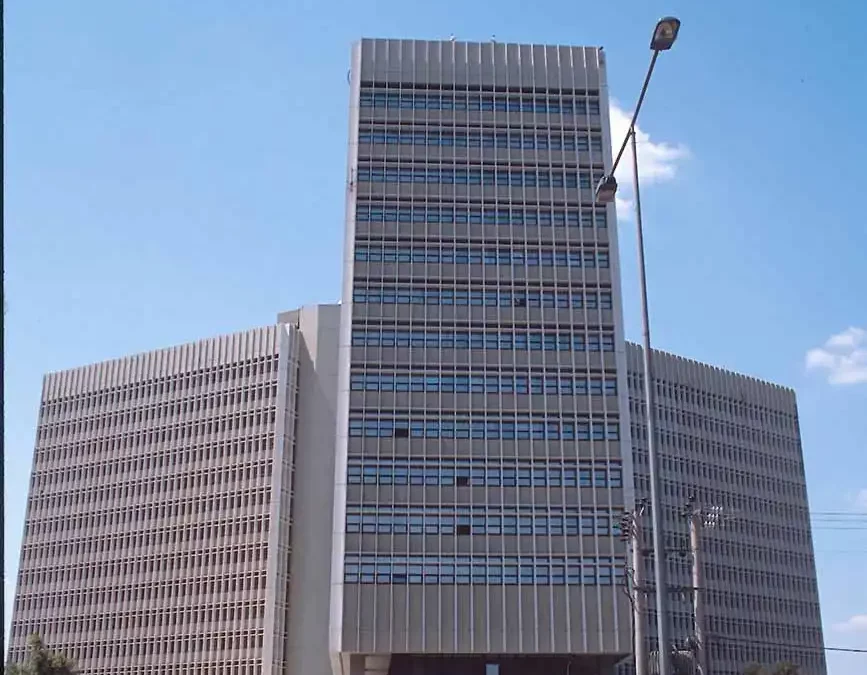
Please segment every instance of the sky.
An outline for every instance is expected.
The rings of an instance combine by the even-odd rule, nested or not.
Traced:
[[[276,312],[303,304],[337,301],[340,289],[350,43],[361,36],[504,41],[605,46],[615,135],[622,135],[649,60],[649,35],[658,17],[672,13],[684,21],[675,49],[661,56],[641,117],[642,195],[654,346],[794,388],[798,395],[809,496],[815,513],[867,511],[867,222],[858,203],[866,174],[861,161],[867,138],[864,124],[867,5],[851,0],[695,2],[544,0],[540,2],[452,0],[424,4],[392,1],[236,0],[10,0],[5,3],[6,551],[7,612],[14,584],[43,373],[274,322]],[[844,529],[817,514],[815,544],[827,645],[867,649],[867,525]],[[620,211],[627,338],[640,340],[634,228],[625,184]],[[829,675],[864,675],[867,654],[829,654]]]

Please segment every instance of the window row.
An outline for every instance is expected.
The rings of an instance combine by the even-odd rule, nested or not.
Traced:
[[[27,542],[22,546],[21,557],[22,563],[27,562],[28,566],[52,568],[68,560],[84,557],[88,559],[131,557],[140,555],[145,551],[164,546],[174,551],[181,550],[199,549],[196,553],[185,556],[177,554],[172,558],[172,568],[176,571],[187,567],[197,568],[203,565],[220,566],[260,560],[267,555],[267,538],[250,536],[242,547],[228,548],[233,542],[213,540],[201,529],[186,536],[172,536],[176,531],[149,536],[123,538],[119,537],[98,539],[92,537],[77,541],[68,540],[55,543],[33,544]],[[207,547],[213,554],[212,559],[204,558],[202,549]]]
[[[434,244],[411,247],[398,247],[385,244],[368,244],[358,243],[353,258],[358,262],[399,262],[457,264],[514,265],[525,266],[606,268],[610,266],[609,250],[567,250],[512,248],[478,248],[450,245],[439,245]]]
[[[88,484],[112,482],[111,478],[137,472],[141,475],[162,473],[167,467],[171,467],[171,472],[181,474],[198,468],[196,464],[200,462],[216,467],[248,463],[261,463],[263,458],[269,456],[266,450],[273,441],[266,433],[210,440],[200,436],[178,447],[173,447],[163,444],[151,448],[146,455],[140,452],[119,453],[119,447],[112,435],[103,434],[63,443],[50,450],[37,448],[37,464],[32,475],[40,488],[70,480],[83,481]]]
[[[454,535],[515,535],[620,536],[620,521],[609,514],[599,515],[588,513],[562,513],[534,515],[530,513],[472,513],[470,507],[458,508],[453,512],[437,512],[426,508],[410,509],[394,509],[390,514],[374,507],[358,507],[348,506],[346,514],[346,533]]]
[[[460,169],[436,166],[410,166],[404,167],[359,165],[357,172],[358,182],[475,185],[541,188],[551,187],[560,188],[575,188],[590,189],[603,175],[601,171],[593,172],[588,171],[535,169],[505,169],[483,168]]]
[[[720,447],[718,443],[708,448],[710,444],[706,439],[688,439],[695,442],[678,444],[684,449],[689,448],[689,453],[669,454],[670,448],[685,439],[672,436],[663,429],[658,434],[661,448],[660,467],[662,476],[669,475],[710,479],[717,485],[724,485],[739,491],[762,494],[766,496],[778,495],[801,496],[805,488],[803,478],[795,476],[791,481],[785,477],[785,470],[781,467],[768,467],[770,475],[762,475],[756,468],[755,463],[747,469],[733,466],[732,455],[736,463],[740,453],[726,452],[727,446]],[[647,464],[647,453],[636,446],[636,464]],[[646,438],[646,426],[632,430],[633,439]],[[720,457],[724,462],[696,460],[701,454],[707,454],[713,457]]]
[[[367,290],[359,289],[353,290],[353,302],[359,304],[398,304],[464,306],[511,307],[593,309],[599,308],[597,294],[588,294],[591,302],[585,302],[585,294],[553,291],[534,291],[517,293],[474,290],[459,290],[449,289],[431,290],[416,288],[384,288]],[[606,293],[602,304],[601,309],[611,309],[611,293]]]
[[[262,650],[265,639],[261,621],[230,623],[231,629],[204,627],[201,621],[183,616],[174,624],[174,629],[166,632],[159,630],[159,637],[145,637],[141,634],[156,635],[158,630],[132,631],[126,625],[129,614],[114,614],[104,628],[95,630],[77,615],[60,618],[47,617],[29,625],[16,622],[19,635],[24,636],[36,630],[58,638],[51,643],[74,655],[77,667],[73,670],[51,668],[50,672],[83,672],[89,675],[117,675],[171,672],[176,675],[192,675],[200,673],[220,673],[230,675],[261,673]],[[158,669],[146,671],[145,661],[158,662]],[[194,664],[193,668],[181,670],[180,663]],[[119,664],[133,663],[135,668],[125,669]],[[249,669],[240,670],[244,662],[251,664]],[[112,664],[105,668],[99,668],[96,664]],[[115,601],[114,606],[126,605],[121,601]],[[193,599],[187,599],[187,605],[193,605]],[[166,667],[168,663],[179,664]],[[38,672],[45,672],[41,666]]]
[[[808,517],[802,501],[796,506],[782,502],[777,498],[769,498],[761,491],[732,492],[729,485],[710,483],[714,487],[706,487],[700,484],[691,484],[681,478],[677,481],[668,480],[664,475],[660,482],[661,494],[665,502],[681,504],[685,499],[695,499],[700,502],[722,506],[727,511],[755,514],[750,518],[736,518],[726,523],[726,528],[747,537],[753,537],[765,542],[785,542],[790,546],[796,544],[805,548],[810,547],[810,533],[806,521]],[[634,474],[636,493],[645,496],[650,494],[650,477],[643,472]]]
[[[197,416],[208,416],[219,414],[229,409],[238,410],[243,406],[248,412],[267,412],[272,409],[277,397],[277,383],[273,384],[235,388],[212,392],[203,391],[181,397],[166,397],[162,401],[149,403],[130,401],[124,401],[110,408],[96,409],[83,408],[51,417],[43,415],[40,421],[40,430],[46,432],[57,429],[69,432],[96,431],[124,425],[135,426],[157,422],[172,424],[191,413]]]
[[[345,558],[344,583],[421,584],[471,584],[570,585],[607,586],[624,584],[625,559],[621,557],[511,556],[407,556],[346,554]]]
[[[118,528],[109,529],[102,527],[106,522],[80,523],[85,527],[74,528],[77,514],[70,514],[49,537],[46,532],[29,531],[27,540],[22,548],[35,551],[58,547],[80,551],[89,549],[100,550],[119,546],[127,551],[147,546],[169,544],[177,545],[187,542],[206,540],[212,546],[223,546],[227,544],[226,539],[254,540],[260,538],[255,536],[267,531],[268,526],[263,513],[243,518],[226,518],[206,524],[181,529],[174,523],[136,523],[125,531]]]
[[[544,418],[535,421],[519,414],[517,420],[485,417],[475,418],[466,417],[442,418],[389,419],[372,412],[365,415],[357,414],[349,417],[349,436],[354,437],[454,439],[522,440],[619,440],[619,422],[595,422],[585,421],[569,422]]]
[[[606,291],[595,293],[544,291],[511,292],[491,290],[465,290],[445,289],[432,290],[421,288],[394,287],[362,288],[356,286],[353,292],[353,302],[361,304],[418,304],[472,306],[527,307],[539,308],[612,309],[612,293]]]
[[[410,145],[456,147],[461,148],[499,148],[543,150],[587,151],[591,149],[598,152],[602,152],[602,139],[600,134],[588,135],[584,130],[576,134],[568,131],[564,134],[556,131],[543,133],[523,131],[513,129],[494,132],[474,130],[411,129],[395,127],[373,127],[367,126],[360,129],[359,144],[386,145]]]
[[[125,593],[132,602],[131,607],[163,605],[178,598],[178,591],[204,594],[212,598],[218,594],[227,598],[236,593],[241,597],[264,597],[267,566],[244,564],[253,562],[252,558],[241,562],[242,568],[229,566],[206,572],[200,560],[203,552],[192,549],[182,553],[168,546],[165,553],[136,556],[77,556],[75,564],[56,560],[54,565],[40,567],[22,566],[19,571],[19,583],[23,593],[26,585],[33,593],[40,593],[47,587],[53,590],[65,589],[68,598],[77,595],[86,597],[80,604],[97,604],[117,602],[111,598],[118,590],[109,579],[121,577],[139,580],[125,589]],[[111,573],[101,574],[102,580],[94,581],[94,573],[108,565],[112,567]],[[170,581],[162,577],[160,572],[171,568],[178,575]],[[185,564],[177,565],[178,559]]]
[[[361,108],[381,108],[385,109],[467,111],[516,112],[565,115],[600,114],[599,98],[588,98],[529,96],[483,93],[455,92],[442,93],[420,92],[390,93],[366,90],[361,92],[359,103]]]
[[[672,407],[664,405],[657,405],[658,419],[662,428],[677,433],[687,427],[686,433],[693,433],[691,429],[707,432],[708,435],[721,435],[744,441],[751,441],[762,446],[790,450],[797,452],[799,448],[797,435],[790,431],[786,433],[774,429],[764,422],[759,424],[725,419],[724,414],[710,412],[706,407],[702,412],[710,414],[704,414],[679,407]],[[640,419],[645,413],[642,399],[630,397],[631,405],[636,411],[635,419]]]
[[[354,391],[362,391],[452,393],[556,394],[569,396],[576,395],[613,396],[617,394],[617,381],[615,377],[554,376],[500,375],[437,375],[382,373],[356,373],[350,375],[350,388]]]
[[[520,461],[500,464],[487,463],[483,460],[439,460],[429,461],[349,459],[346,481],[350,484],[388,485],[466,486],[487,487],[582,487],[615,488],[623,487],[622,465],[619,461],[564,461],[555,465],[541,462]]]
[[[556,210],[537,208],[472,207],[468,205],[435,205],[415,204],[411,206],[383,205],[360,201],[356,206],[356,222],[381,222],[467,224],[489,224],[523,226],[543,225],[548,226],[592,227],[607,228],[607,217],[605,209],[592,210],[588,209]]]
[[[268,355],[237,362],[193,370],[172,376],[153,376],[148,379],[126,384],[113,386],[86,393],[74,393],[42,402],[42,408],[46,414],[67,413],[96,407],[100,408],[120,403],[124,404],[141,399],[151,399],[155,402],[163,400],[166,395],[183,392],[192,388],[208,387],[209,392],[215,384],[226,382],[235,386],[245,386],[245,382],[237,383],[237,379],[276,374],[277,364],[277,355]],[[263,378],[256,378],[261,384]]]
[[[575,333],[500,331],[399,331],[368,329],[352,330],[351,346],[390,347],[421,347],[451,349],[507,350],[530,351],[614,351],[614,333]]]
[[[95,396],[72,407],[67,403],[62,411],[52,404],[43,404],[39,424],[46,426],[57,423],[91,419],[95,421],[123,424],[135,423],[172,415],[199,413],[204,410],[242,404],[248,406],[277,396],[277,382],[246,383],[229,381],[226,385],[206,385],[208,389],[200,388],[185,388],[159,396],[147,396],[137,391],[129,392],[129,396],[112,403],[101,403]]]
[[[158,438],[160,442],[181,438],[193,438],[201,434],[207,434],[230,431],[241,431],[271,428],[276,420],[276,406],[258,409],[246,407],[237,412],[226,409],[204,410],[196,415],[167,417],[141,421],[143,416],[152,414],[142,409],[105,417],[72,420],[48,425],[40,425],[37,430],[37,441],[43,450],[45,445],[56,444],[67,445],[83,437],[118,435],[131,439],[141,439],[137,442],[150,442],[144,439]]]
[[[706,390],[699,387],[694,387],[677,382],[668,381],[662,378],[655,378],[657,396],[661,399],[668,398],[675,402],[675,408],[680,403],[687,403],[707,409],[737,417],[742,417],[755,422],[761,422],[764,427],[773,426],[789,432],[798,425],[796,412],[792,410],[778,410],[771,408],[756,400],[741,400],[727,395]],[[629,386],[638,393],[643,391],[643,377],[638,373],[629,373]]]
[[[755,446],[749,447],[740,443],[724,442],[691,432],[677,431],[663,428],[658,431],[658,439],[670,449],[684,451],[695,457],[706,456],[714,466],[728,466],[743,465],[741,469],[747,468],[758,473],[770,473],[778,477],[784,478],[789,487],[799,489],[803,488],[803,476],[801,468],[800,452],[784,455],[778,452]],[[633,431],[634,439],[646,438],[646,431],[640,422]]]

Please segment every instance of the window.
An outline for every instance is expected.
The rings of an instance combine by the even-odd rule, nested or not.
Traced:
[[[513,94],[505,95],[485,92],[475,93],[446,90],[438,91],[408,91],[404,89],[399,93],[387,88],[364,87],[360,93],[359,104],[361,109],[378,108],[388,109],[443,110],[451,110],[463,112],[496,111],[503,112],[548,114],[565,116],[582,115],[600,115],[599,100],[595,95],[569,96],[552,95],[551,97]]]
[[[588,150],[592,147],[594,151],[601,151],[601,135],[595,134],[589,137],[583,132],[576,138],[571,136],[561,137],[557,131],[550,135],[516,130],[489,132],[482,131],[456,132],[450,129],[415,129],[408,127],[363,124],[360,129],[358,141],[360,145],[410,145],[456,147],[531,149],[563,151]],[[483,101],[481,109],[493,110],[493,101]]]
[[[410,347],[436,347],[452,349],[517,350],[560,350],[583,351],[587,348],[591,351],[614,351],[614,333],[587,333],[586,340],[584,335],[572,333],[551,333],[507,331],[439,331],[395,331],[371,329],[353,329],[351,336],[352,347]]]
[[[510,419],[499,419],[488,417],[477,418],[461,416],[421,419],[391,418],[384,414],[377,415],[371,412],[363,417],[356,415],[350,416],[349,431],[350,437],[406,438],[410,436],[432,438],[480,439],[557,440],[588,440],[601,441],[606,439],[615,440],[619,439],[619,425],[615,422],[609,423],[580,421],[576,423],[555,417],[520,415],[516,423]]]
[[[601,265],[607,264],[608,254],[607,249],[601,248],[597,250],[588,249],[583,251],[583,264],[581,250],[521,248],[476,248],[461,246],[455,248],[451,245],[438,246],[431,244],[425,247],[397,248],[389,246],[377,246],[361,244],[356,248],[355,259],[359,262],[414,262],[474,264],[494,264],[509,265],[595,267],[597,262]]]
[[[344,579],[345,583],[416,584],[426,583],[457,584],[529,584],[542,585],[610,585],[615,578],[622,580],[625,558],[617,557],[514,556],[439,556],[359,555],[350,553],[345,556]]]
[[[456,469],[454,460],[445,459],[423,461],[350,459],[347,471],[347,481],[351,484],[417,485],[494,486],[538,486],[598,488],[622,487],[622,469],[619,461],[596,461],[566,462],[563,467],[558,463],[552,466],[545,463],[521,462],[508,464],[488,463],[483,460],[459,460]],[[507,516],[504,521],[504,528],[509,523]]]
[[[589,291],[586,296],[580,292],[556,291],[532,291],[511,293],[505,290],[469,290],[449,288],[428,289],[422,288],[378,287],[359,285],[353,290],[353,302],[359,304],[400,304],[477,306],[575,308],[579,309],[583,307],[594,308],[598,306],[598,295]]]
[[[494,224],[512,226],[551,226],[564,223],[558,218],[554,217],[555,211],[544,209],[512,207],[514,208],[476,207],[463,204],[418,205],[410,206],[382,204],[359,201],[356,206],[356,222],[444,223],[449,224]],[[607,227],[606,211],[602,208],[595,210],[565,211],[565,225],[572,227],[590,227],[603,228]]]
[[[492,185],[514,187],[534,187],[577,188],[588,189],[603,176],[602,170],[586,171],[531,169],[506,171],[484,167],[465,169],[454,169],[449,166],[416,166],[402,167],[398,169],[388,166],[384,169],[361,163],[357,170],[356,178],[360,182],[387,182],[468,185]]]

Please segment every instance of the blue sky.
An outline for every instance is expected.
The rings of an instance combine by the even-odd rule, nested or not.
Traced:
[[[662,56],[641,120],[648,182],[643,195],[655,346],[794,387],[798,393],[811,503],[816,511],[851,511],[867,484],[867,364],[867,337],[848,328],[867,328],[867,223],[860,207],[867,129],[863,123],[867,54],[862,33],[867,16],[864,3],[780,2],[541,2],[500,1],[383,2],[107,0],[19,0],[6,3],[6,320],[7,579],[15,578],[42,373],[272,322],[278,309],[337,299],[340,285],[349,44],[359,36],[444,38],[600,45],[607,50],[612,98],[629,110],[647,66],[649,33],[660,14],[678,14],[684,23],[676,49]],[[823,527],[815,532],[827,644],[867,648],[867,619],[846,621],[867,613],[867,590],[851,581],[867,564],[867,530],[841,531]],[[639,338],[633,228],[621,223],[627,336]],[[831,675],[867,673],[867,655],[831,655]]]

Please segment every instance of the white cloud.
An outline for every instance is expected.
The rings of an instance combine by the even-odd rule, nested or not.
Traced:
[[[836,631],[843,632],[867,632],[867,614],[858,614],[852,616],[844,622],[838,623],[833,626]]]
[[[639,173],[642,187],[658,182],[670,180],[675,177],[680,164],[691,156],[688,149],[685,145],[651,141],[649,134],[636,125],[636,130],[638,147]],[[628,143],[615,175],[618,183],[617,213],[620,218],[633,218],[633,199],[632,158],[631,143]],[[615,101],[610,104],[609,116],[614,157],[618,151],[623,139],[628,131],[631,113],[622,109]]]
[[[615,198],[616,207],[619,218],[625,218],[632,219],[634,212],[634,200],[631,198],[624,198],[618,195]],[[618,190],[619,193],[621,190]]]
[[[808,369],[827,371],[829,384],[838,385],[867,383],[867,329],[851,327],[840,333],[832,336],[820,347],[809,350],[806,355],[806,365]]]
[[[867,489],[861,489],[855,496],[852,501],[855,508],[859,510],[867,511]]]

